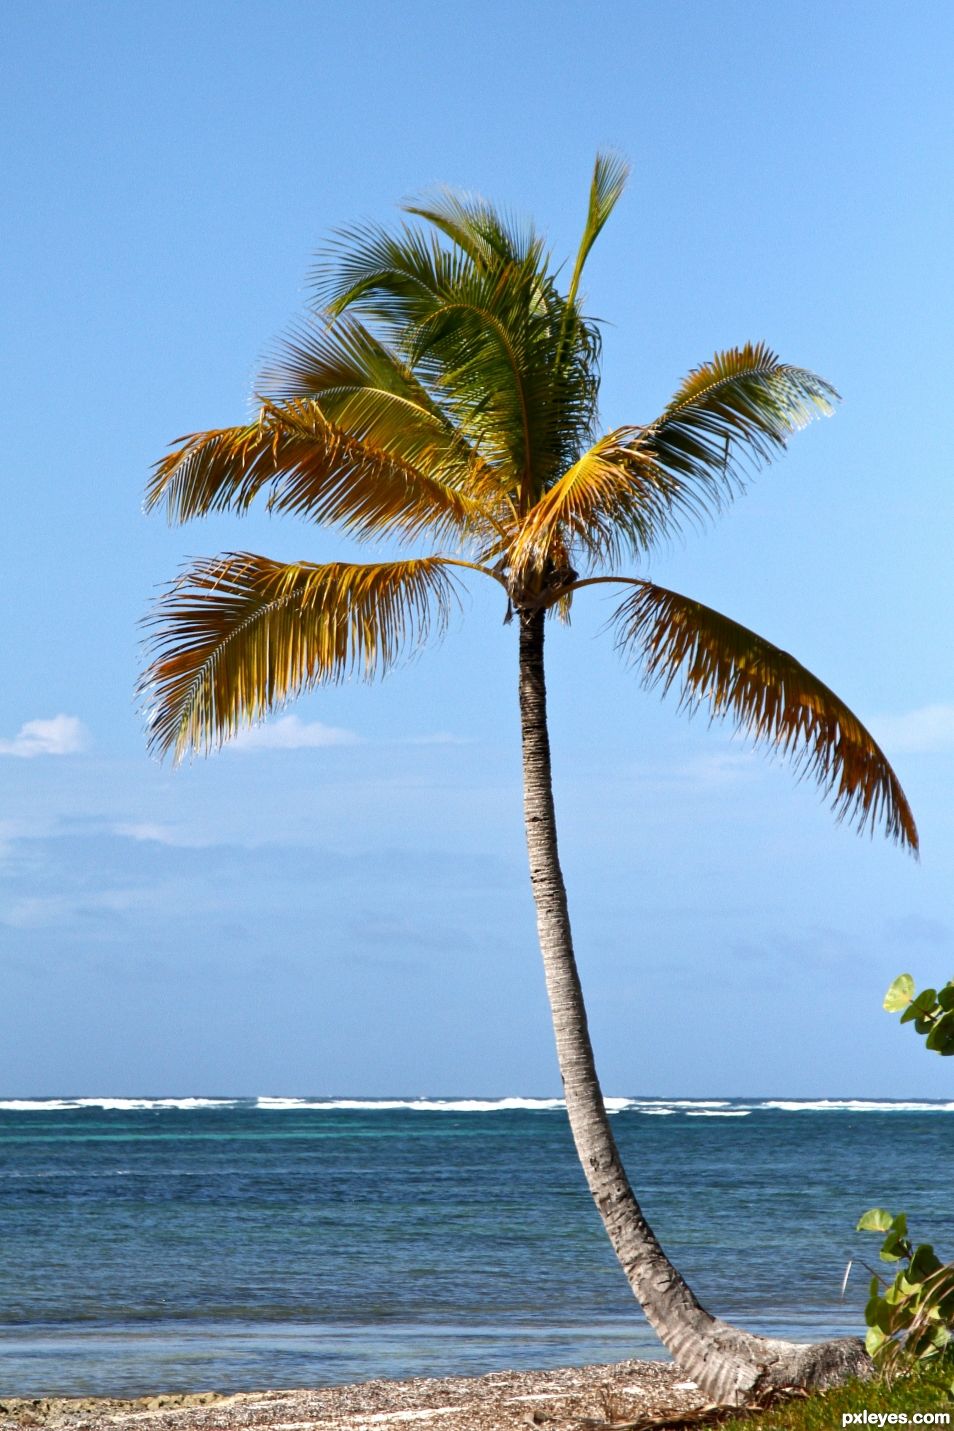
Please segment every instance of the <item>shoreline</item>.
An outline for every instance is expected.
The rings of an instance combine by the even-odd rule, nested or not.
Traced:
[[[43,1427],[91,1431],[228,1431],[232,1428],[268,1428],[272,1431],[405,1431],[408,1426],[426,1431],[510,1431],[514,1427],[538,1425],[549,1431],[578,1431],[581,1425],[598,1426],[614,1419],[633,1421],[700,1410],[706,1399],[670,1362],[631,1360],[619,1363],[529,1371],[501,1371],[478,1376],[375,1381],[319,1388],[236,1393],[159,1394],[124,1400],[107,1398],[0,1398],[0,1430]]]

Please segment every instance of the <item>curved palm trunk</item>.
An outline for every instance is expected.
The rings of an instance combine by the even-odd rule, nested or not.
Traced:
[[[856,1375],[870,1375],[870,1364],[861,1342],[851,1338],[815,1345],[802,1345],[758,1337],[735,1328],[708,1313],[667,1258],[642,1213],[621,1162],[605,1108],[595,1066],[582,991],[574,956],[565,889],[558,853],[547,724],[544,667],[544,612],[524,611],[520,613],[520,700],[526,829],[532,887],[558,1057],[571,1129],[585,1176],[611,1242],[632,1289],[652,1326],[679,1365],[715,1403],[740,1404],[779,1386],[823,1387]]]

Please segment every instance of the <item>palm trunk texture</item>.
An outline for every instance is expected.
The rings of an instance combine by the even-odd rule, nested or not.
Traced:
[[[861,1341],[849,1338],[811,1345],[768,1339],[739,1330],[707,1312],[667,1257],[643,1215],[624,1170],[605,1109],[591,1045],[582,990],[574,956],[565,887],[559,860],[552,786],[544,668],[544,612],[520,611],[520,669],[519,684],[526,830],[533,897],[558,1056],[570,1125],[578,1156],[607,1233],[632,1290],[648,1320],[679,1366],[715,1404],[743,1405],[782,1387],[822,1388],[872,1371]]]

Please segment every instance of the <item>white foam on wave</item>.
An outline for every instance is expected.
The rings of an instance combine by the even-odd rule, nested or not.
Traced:
[[[74,1100],[77,1107],[94,1107],[112,1111],[167,1109],[191,1110],[196,1108],[234,1106],[237,1100],[189,1097],[185,1098],[87,1098]]]
[[[13,1099],[0,1101],[0,1111],[25,1111],[58,1110],[66,1109],[75,1106],[74,1103],[56,1099],[44,1100],[22,1100]]]
[[[404,1110],[434,1112],[489,1112],[522,1110],[537,1111],[551,1111],[564,1109],[565,1105],[562,1099],[534,1099],[513,1097],[493,1100],[471,1099],[345,1099],[312,1100],[296,1098],[260,1097],[255,1101],[260,1109],[275,1111],[373,1111]]]
[[[642,1112],[656,1107],[664,1107],[668,1109],[710,1108],[724,1108],[729,1106],[728,1100],[647,1098],[630,1100],[632,1106],[638,1107]]]
[[[363,1111],[404,1110],[435,1112],[562,1111],[566,1107],[564,1099],[509,1097],[498,1099],[436,1099],[428,1098],[406,1099],[314,1099],[262,1096],[255,1101],[260,1109],[279,1111],[330,1110]],[[611,1115],[633,1110],[644,1115],[668,1116],[696,1109],[702,1111],[728,1109],[728,1100],[642,1099],[609,1096],[603,1099],[606,1110]],[[727,1116],[737,1116],[733,1111]]]
[[[101,1098],[0,1100],[0,1111],[58,1111],[94,1108],[110,1111],[136,1111],[158,1109],[176,1109],[187,1110],[209,1107],[233,1106],[239,1101],[234,1099],[190,1098]]]
[[[733,1118],[749,1116],[752,1110],[748,1109],[733,1110],[729,1109],[685,1109],[687,1117],[700,1117]]]
[[[355,1099],[341,1098],[320,1100],[263,1096],[256,1100],[257,1108],[268,1111],[372,1111],[405,1110],[411,1111],[464,1113],[514,1111],[563,1111],[566,1102],[562,1099],[507,1097],[499,1099],[435,1099],[427,1098],[405,1099]],[[606,1098],[605,1104],[609,1113],[619,1112],[630,1106],[631,1100],[623,1098]]]
[[[377,1109],[390,1110],[409,1107],[408,1100],[359,1100],[355,1099],[323,1100],[263,1096],[256,1099],[256,1108],[267,1111],[303,1111],[308,1110],[327,1111],[336,1109],[356,1111]]]
[[[247,1103],[266,1111],[376,1111],[405,1110],[425,1112],[484,1113],[507,1111],[563,1112],[566,1102],[559,1098],[526,1098],[513,1096],[496,1099],[381,1098],[377,1099],[338,1098],[312,1099],[297,1097],[261,1096],[255,1099],[187,1097],[179,1098],[61,1098],[0,1100],[0,1112],[33,1112],[78,1110],[90,1108],[111,1111],[188,1110],[237,1107]],[[729,1100],[606,1097],[604,1101],[608,1113],[616,1114],[628,1111],[646,1116],[672,1116],[678,1113],[693,1117],[745,1117],[754,1111],[803,1112],[954,1113],[954,1101],[837,1099],[801,1100],[753,1100],[742,1106],[732,1107]]]
[[[890,1101],[851,1099],[823,1099],[814,1101],[808,1100],[767,1100],[758,1107],[786,1111],[917,1112],[954,1112],[954,1102]]]

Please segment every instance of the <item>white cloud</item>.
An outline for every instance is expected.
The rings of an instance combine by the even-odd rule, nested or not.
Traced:
[[[49,719],[37,719],[24,723],[15,737],[9,740],[0,739],[0,755],[27,758],[47,755],[60,756],[80,753],[88,747],[90,739],[87,729],[77,717],[60,714]]]
[[[251,751],[263,749],[293,749],[351,745],[359,743],[359,737],[352,731],[325,725],[319,722],[305,722],[295,715],[290,715],[266,722],[241,733],[229,743],[230,748],[242,751]]]
[[[419,745],[423,746],[436,745],[467,745],[475,743],[471,738],[457,736],[448,732],[439,731],[431,734],[405,738],[397,743],[413,746]]]
[[[872,721],[870,729],[889,754],[934,752],[954,749],[954,704],[933,704],[899,715],[882,717]]]
[[[154,842],[172,847],[190,843],[181,838],[176,828],[172,826],[146,822],[127,823],[121,822],[112,826],[113,833],[126,838],[142,842]]]
[[[676,766],[673,772],[677,779],[684,780],[699,788],[730,786],[750,780],[760,773],[761,767],[758,755],[751,750],[741,751],[723,751],[696,756]]]
[[[215,844],[215,840],[192,831],[182,824],[176,825],[145,821],[136,822],[118,822],[110,826],[111,833],[138,842],[156,843],[167,847],[185,849],[203,849]]]
[[[69,902],[62,896],[31,896],[14,900],[6,909],[0,908],[0,924],[23,929],[44,927],[62,922],[70,911]]]

